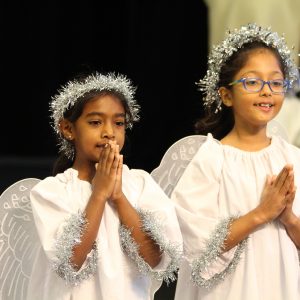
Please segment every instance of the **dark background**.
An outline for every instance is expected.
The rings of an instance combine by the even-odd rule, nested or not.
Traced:
[[[79,3],[63,1],[36,4],[29,2],[16,1],[2,5],[2,77],[0,126],[1,130],[0,165],[0,193],[11,184],[20,179],[30,177],[43,178],[51,174],[52,164],[57,154],[56,140],[49,122],[49,101],[58,88],[78,73],[93,70],[101,72],[113,71],[125,74],[132,80],[137,89],[136,97],[141,107],[141,119],[128,134],[130,142],[130,151],[125,162],[132,168],[141,168],[150,172],[159,165],[160,159],[171,144],[183,137],[193,133],[193,124],[202,113],[200,93],[194,83],[205,74],[208,48],[207,8],[201,0],[177,1],[145,1],[141,0],[97,1],[86,0]],[[173,299],[174,283],[168,289],[164,286],[157,294],[156,299]]]

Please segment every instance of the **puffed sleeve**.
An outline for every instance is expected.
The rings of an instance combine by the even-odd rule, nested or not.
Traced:
[[[72,192],[72,187],[65,182],[60,181],[57,177],[48,177],[36,185],[31,192],[31,204],[36,227],[41,241],[42,247],[54,271],[69,285],[77,285],[91,275],[95,273],[97,264],[97,251],[96,243],[88,255],[85,262],[79,270],[75,269],[70,260],[73,254],[73,250],[74,246],[80,243],[82,234],[85,229],[86,223],[86,219],[84,213],[84,202],[77,201],[82,195],[83,192],[78,185],[77,190]]]
[[[234,269],[240,258],[241,252],[243,251],[246,241],[243,241],[238,245],[225,253],[222,252],[222,247],[227,236],[230,223],[238,216],[225,215],[219,209],[219,193],[221,184],[221,180],[223,161],[223,152],[220,143],[208,135],[207,141],[202,145],[180,179],[171,196],[176,206],[177,214],[183,237],[184,245],[184,255],[191,267],[191,274],[193,282],[198,285],[203,287],[210,288],[224,278],[230,272]]]
[[[293,145],[289,144],[284,140],[282,138],[278,138],[283,153],[285,154],[287,162],[292,163],[293,165],[294,174],[295,182],[296,187],[298,187],[293,204],[293,210],[297,217],[300,218],[300,197],[299,193],[300,179],[300,149],[297,147]]]
[[[130,229],[123,226],[120,229],[120,236],[122,248],[136,264],[139,271],[150,276],[154,279],[161,281],[163,280],[167,282],[175,280],[182,255],[182,237],[176,214],[175,207],[172,202],[148,173],[142,170],[131,170],[131,182],[135,182],[136,186],[130,190],[139,190],[136,194],[136,201],[134,206],[141,219],[142,226],[142,230],[154,240],[159,246],[162,254],[160,263],[154,268],[150,267],[139,254],[137,244],[132,237]]]

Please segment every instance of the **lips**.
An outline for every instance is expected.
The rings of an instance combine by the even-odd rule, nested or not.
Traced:
[[[265,112],[269,112],[273,110],[271,109],[275,106],[274,105],[273,103],[269,103],[264,102],[260,103],[257,103],[253,105],[259,109],[259,110]]]
[[[271,103],[256,103],[258,104],[254,104],[254,106],[262,107],[269,108],[273,107],[275,105]]]
[[[106,144],[107,146],[107,143],[100,143],[102,144],[97,144],[96,147],[100,148],[104,148]]]

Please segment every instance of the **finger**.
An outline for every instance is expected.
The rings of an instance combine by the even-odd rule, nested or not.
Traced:
[[[120,178],[122,178],[123,161],[123,155],[119,155],[119,160],[118,167],[117,176]]]
[[[291,182],[287,193],[289,194],[289,193],[293,192],[294,188],[295,190],[294,174],[293,172]]]
[[[115,146],[116,145],[116,141],[112,140],[110,140],[109,143],[110,145]]]
[[[119,160],[119,155],[116,155],[114,152],[114,159],[111,167],[112,173],[113,171],[116,175],[117,173],[118,166]]]
[[[296,189],[295,189],[289,193],[286,197],[286,202],[288,205],[292,205],[293,202],[295,198]]]
[[[108,172],[110,172],[110,168],[111,169],[115,159],[115,144],[110,144],[109,147],[110,147],[110,151],[107,159],[106,166]]]
[[[117,169],[117,173],[116,182],[117,186],[121,188],[122,186],[122,177],[123,161],[123,155],[119,155],[119,157]]]
[[[271,185],[272,184],[272,180],[273,176],[267,175],[265,183],[265,187],[264,185],[265,188]]]
[[[277,177],[276,175],[272,175],[271,178],[271,184],[274,184]]]
[[[110,148],[108,143],[106,144],[105,144],[103,149],[101,153],[100,152],[99,164],[102,171],[104,169],[106,165],[106,161],[110,150],[109,148]]]
[[[295,186],[295,184],[294,171],[292,174],[292,180],[290,188],[292,190],[294,190]]]
[[[287,166],[285,166],[280,172],[276,178],[275,183],[274,181],[274,186],[280,190],[282,187],[284,185],[289,173],[289,170]]]
[[[288,175],[280,188],[279,191],[281,194],[285,195],[287,194],[289,190],[291,185],[292,185],[294,180],[294,176],[293,171],[290,171],[288,174]]]
[[[120,147],[117,143],[116,145],[116,154],[119,155],[120,155]]]

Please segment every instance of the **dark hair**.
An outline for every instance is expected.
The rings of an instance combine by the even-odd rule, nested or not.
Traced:
[[[245,43],[242,48],[235,52],[233,54],[226,62],[221,68],[219,76],[218,88],[223,87],[230,89],[233,87],[228,84],[232,82],[234,77],[239,71],[247,62],[249,56],[253,51],[261,49],[265,49],[271,51],[276,57],[279,63],[280,68],[285,77],[286,71],[283,60],[279,53],[277,49],[271,47],[260,41],[255,41],[253,42]],[[217,113],[215,112],[217,108],[217,102],[215,104],[206,109],[204,117],[199,119],[195,124],[195,132],[198,134],[205,134],[212,133],[215,138],[220,140],[228,134],[232,129],[234,125],[234,117],[233,112],[231,107],[227,107],[222,102],[221,109]]]
[[[92,90],[79,98],[73,106],[64,112],[64,118],[68,120],[74,124],[81,115],[84,108],[85,104],[96,97],[104,96],[109,95],[113,95],[117,97],[123,105],[125,112],[125,118],[127,123],[133,123],[133,116],[131,111],[126,100],[123,95],[115,91],[106,90],[100,91],[96,90]],[[72,166],[74,162],[74,160],[69,159],[64,153],[60,153],[59,157],[55,160],[52,171],[52,175],[54,176],[59,173],[61,173]],[[125,136],[125,141],[126,143],[127,136]],[[72,143],[72,141],[67,141],[68,143]]]

